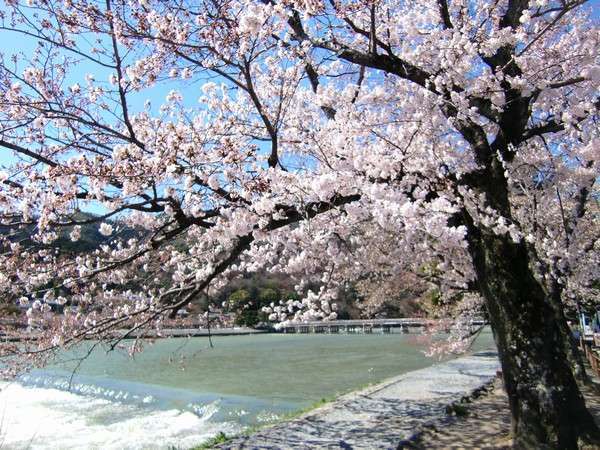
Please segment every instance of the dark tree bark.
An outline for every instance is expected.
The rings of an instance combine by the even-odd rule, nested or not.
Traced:
[[[589,383],[590,381],[587,375],[583,361],[582,353],[580,352],[578,347],[579,343],[575,341],[575,340],[565,318],[561,323],[562,325],[561,330],[564,335],[563,339],[565,348],[565,354],[575,378],[582,383]],[[559,308],[559,314],[564,318],[564,313],[562,309],[562,289],[556,279],[552,277],[548,288],[553,305]]]
[[[544,448],[577,449],[582,443],[600,443],[600,432],[587,408],[574,376],[567,351],[570,344],[566,322],[560,303],[556,303],[534,274],[525,242],[514,243],[508,235],[500,236],[476,226],[467,218],[469,225],[469,244],[481,292],[484,297],[500,357],[506,391],[508,395],[512,419],[512,432],[515,448],[537,449]]]

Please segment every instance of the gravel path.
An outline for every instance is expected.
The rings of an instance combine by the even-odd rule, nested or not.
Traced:
[[[481,352],[473,355],[459,358],[423,369],[407,373],[361,391],[346,394],[335,401],[293,420],[266,428],[251,435],[238,437],[219,447],[225,449],[323,449],[327,448],[356,449],[396,449],[401,442],[413,437],[418,427],[447,418],[446,406],[488,383],[494,378],[500,366],[495,352]]]

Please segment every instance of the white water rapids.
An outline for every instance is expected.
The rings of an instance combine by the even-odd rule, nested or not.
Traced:
[[[233,433],[237,427],[230,423],[214,423],[209,420],[217,412],[218,406],[213,404],[196,412],[173,409],[162,410],[134,404],[82,395],[53,389],[28,386],[13,383],[1,385],[0,402],[0,448],[5,449],[142,449],[160,449],[169,448],[186,449],[198,445],[218,432]]]

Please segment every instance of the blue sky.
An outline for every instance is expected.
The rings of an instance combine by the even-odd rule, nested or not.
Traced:
[[[197,102],[200,92],[199,88],[202,82],[197,80],[192,82],[185,81],[160,83],[150,89],[141,92],[134,95],[131,103],[132,113],[142,109],[146,100],[151,101],[153,111],[163,103],[168,92],[172,89],[180,90],[183,94],[186,106],[191,107],[200,107]],[[35,41],[9,31],[0,30],[0,53],[4,53],[5,56],[15,52],[31,53],[35,47]],[[109,71],[105,69],[98,70],[98,66],[87,63],[81,63],[71,74],[69,82],[85,85],[85,74],[92,73],[98,81],[104,81],[108,79]],[[6,150],[0,148],[0,168],[14,160],[12,155]],[[587,5],[593,10],[593,16],[596,20],[600,19],[600,0],[590,0]]]

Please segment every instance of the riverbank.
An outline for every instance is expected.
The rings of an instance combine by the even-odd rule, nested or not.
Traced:
[[[415,440],[423,428],[446,420],[448,416],[448,405],[455,403],[492,382],[499,368],[496,352],[480,352],[475,354],[400,375],[360,391],[344,395],[332,402],[302,415],[298,418],[262,429],[248,436],[238,436],[216,447],[222,449],[274,449],[329,448],[382,449],[397,448],[399,444]]]
[[[159,331],[153,330],[144,330],[134,333],[128,333],[128,330],[122,330],[120,333],[126,337],[123,339],[146,339],[169,338],[209,337],[222,336],[242,336],[259,334],[272,333],[271,330],[242,327],[237,327],[233,328],[166,328]],[[33,333],[28,333],[25,338],[19,335],[4,335],[0,334],[0,342],[18,342],[24,340],[37,340],[40,335]]]

